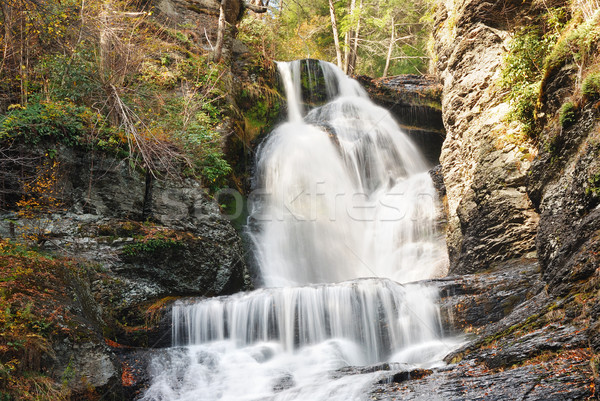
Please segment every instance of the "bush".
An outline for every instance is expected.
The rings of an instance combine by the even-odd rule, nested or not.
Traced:
[[[86,141],[86,137],[91,131],[104,124],[103,118],[89,108],[82,106],[76,106],[69,102],[46,102],[44,103],[35,103],[25,107],[19,105],[15,107],[5,115],[0,116],[0,141],[15,139],[20,140],[29,145],[36,145],[43,141],[51,141],[63,144],[67,146],[74,146],[83,145]]]
[[[596,72],[588,75],[584,80],[582,84],[582,94],[586,97],[590,99],[595,99],[600,97],[600,72]]]
[[[586,194],[590,196],[596,197],[600,197],[600,174],[596,174],[589,177],[585,191]]]
[[[179,133],[185,149],[192,157],[194,164],[188,173],[193,176],[200,176],[204,184],[213,191],[225,186],[227,178],[232,170],[225,158],[221,145],[221,138],[220,134],[208,126],[196,123],[191,123],[186,130]]]
[[[103,101],[106,95],[100,82],[95,50],[91,45],[84,42],[78,46],[72,55],[64,54],[51,54],[43,57],[35,67],[36,74],[40,80],[47,83],[47,96],[53,99],[62,100],[66,100],[78,104],[85,104],[90,105],[95,102],[99,101]],[[38,98],[43,95],[41,92],[37,94]]]
[[[561,108],[559,114],[559,121],[562,127],[565,128],[574,124],[576,120],[576,116],[577,106],[572,102],[566,102]]]
[[[184,246],[184,244],[176,239],[166,238],[153,238],[147,240],[143,242],[139,242],[132,244],[125,245],[123,248],[123,252],[125,255],[133,257],[138,256],[145,254],[152,254],[161,250],[176,248],[180,248]]]

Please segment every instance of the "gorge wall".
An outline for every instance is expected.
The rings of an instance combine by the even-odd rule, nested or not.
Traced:
[[[0,230],[2,259],[0,272],[3,305],[10,305],[3,313],[0,370],[0,399],[14,399],[28,393],[47,399],[135,399],[144,379],[144,354],[137,351],[171,345],[169,305],[176,298],[189,296],[204,297],[230,294],[251,288],[242,238],[222,212],[222,207],[212,195],[205,179],[169,174],[163,171],[145,172],[124,152],[95,148],[84,140],[66,144],[52,137],[31,143],[2,137],[2,168]],[[163,1],[155,2],[151,17],[161,33],[168,32],[165,42],[155,41],[164,47],[162,73],[167,79],[177,74],[176,67],[190,61],[189,53],[196,57],[206,55],[216,40],[219,6],[217,1]],[[235,25],[242,13],[242,2],[231,0],[226,9],[226,19],[230,25],[226,37],[222,78],[231,98],[218,128],[223,146],[244,142],[244,107],[237,104],[246,76],[240,70],[252,68],[252,60],[237,64],[238,72],[232,72],[232,58],[249,52],[233,40]],[[154,90],[167,98],[184,96],[182,88],[156,85]],[[24,183],[40,186],[35,188],[50,205],[50,209],[40,208],[38,200]],[[145,62],[154,62],[157,54],[147,54]]]
[[[599,34],[599,11],[585,1],[570,5],[565,2],[490,2],[483,0],[437,2],[434,32],[434,70],[443,83],[442,106],[444,125],[447,132],[440,158],[447,195],[449,225],[447,234],[451,277],[439,281],[443,307],[451,310],[449,326],[458,326],[471,335],[467,344],[446,357],[448,368],[430,371],[424,379],[411,380],[399,374],[390,377],[395,383],[374,385],[372,397],[383,400],[426,399],[423,395],[435,393],[440,399],[537,400],[597,399],[598,375],[598,282],[600,225],[598,187],[598,103],[600,87],[597,83]],[[503,81],[511,58],[518,54],[519,38],[534,38],[521,56],[535,63],[528,116],[514,113],[520,99]],[[559,15],[557,25],[549,29],[548,20]],[[544,41],[545,51],[530,51]]]
[[[527,172],[536,153],[535,145],[528,142],[518,144],[510,139],[520,128],[506,121],[509,105],[502,95],[503,89],[499,87],[500,69],[510,36],[509,29],[516,24],[521,7],[477,0],[460,2],[439,2],[434,33],[436,61],[433,65],[443,84],[443,118],[447,133],[440,159],[447,191],[449,212],[447,241],[451,263],[450,272],[460,274],[476,272],[490,268],[497,262],[517,257],[535,257],[535,235],[539,217],[527,195],[526,186]]]
[[[591,277],[597,268],[598,200],[597,188],[598,162],[597,90],[590,89],[597,66],[598,32],[591,29],[586,48],[559,53],[566,46],[573,46],[574,37],[587,24],[597,27],[598,13],[585,16],[558,1],[550,5],[535,2],[514,4],[479,1],[464,1],[457,3],[440,3],[436,14],[435,43],[435,69],[443,83],[443,115],[447,136],[442,149],[441,162],[448,195],[449,213],[448,242],[451,259],[451,273],[468,273],[493,268],[497,261],[523,257],[534,258],[538,255],[543,274],[551,290],[563,294]],[[564,32],[546,57],[535,108],[535,133],[526,135],[522,123],[513,118],[508,88],[501,85],[501,76],[515,33],[528,24],[543,24],[534,18],[555,9],[567,10]],[[570,112],[568,121],[563,115],[567,105]]]

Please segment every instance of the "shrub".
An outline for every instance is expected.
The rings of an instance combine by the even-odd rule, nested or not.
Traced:
[[[552,49],[548,54],[544,64],[545,68],[548,72],[558,69],[567,62],[571,60],[578,64],[582,64],[589,55],[593,52],[595,45],[600,39],[600,29],[598,26],[597,18],[593,18],[577,25],[579,21],[574,19],[568,28],[565,29],[565,33],[558,43]]]
[[[152,238],[145,241],[127,245],[123,247],[123,254],[133,257],[137,256],[141,254],[151,254],[156,252],[160,250],[171,248],[179,248],[184,246],[184,244],[175,239],[167,238]]]
[[[84,42],[78,46],[72,55],[66,54],[51,54],[42,58],[35,68],[36,75],[42,80],[46,82],[47,96],[53,99],[62,100],[67,100],[77,104],[85,104],[89,105],[94,102],[104,100],[105,95],[99,78],[99,74],[95,50],[92,46]],[[40,92],[37,97],[44,96]]]
[[[576,120],[576,116],[577,106],[572,102],[566,102],[561,108],[559,114],[559,121],[562,127],[565,128],[574,124]]]

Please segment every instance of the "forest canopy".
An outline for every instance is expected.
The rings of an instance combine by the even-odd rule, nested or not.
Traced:
[[[273,44],[273,55],[275,59],[287,61],[302,58],[316,58],[333,62],[351,74],[363,74],[375,77],[408,73],[426,73],[428,64],[427,47],[432,19],[432,2],[428,0],[407,1],[403,0],[277,0],[269,3],[269,13],[259,16],[249,13],[242,22],[242,34],[252,34],[259,29]]]

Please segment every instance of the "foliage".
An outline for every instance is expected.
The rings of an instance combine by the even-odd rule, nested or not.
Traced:
[[[5,399],[34,400],[67,400],[70,393],[66,384],[48,377],[44,370],[43,358],[54,358],[51,342],[56,338],[76,338],[81,335],[82,326],[65,306],[69,291],[62,278],[66,271],[81,269],[76,264],[67,259],[54,258],[40,253],[34,249],[19,245],[6,240],[0,240],[0,398]]]
[[[143,224],[132,222],[126,222],[119,224],[113,224],[106,228],[99,227],[99,234],[108,232],[112,234],[116,233],[133,236],[135,241],[123,247],[123,254],[132,257],[143,255],[148,255],[161,250],[170,249],[178,249],[186,246],[186,241],[194,238],[187,233],[175,231],[148,223]]]
[[[582,87],[582,94],[589,99],[597,99],[600,95],[600,72],[595,72],[590,74],[583,80]]]
[[[130,256],[135,256],[141,253],[153,253],[159,250],[171,248],[179,248],[183,246],[182,243],[174,239],[169,239],[155,238],[153,239],[149,239],[145,241],[127,245],[123,247],[123,254]]]
[[[237,97],[238,104],[244,116],[245,122],[245,131],[250,141],[269,130],[278,120],[282,98],[275,88],[276,84],[275,67],[273,60],[277,51],[275,47],[276,39],[272,30],[272,21],[267,18],[260,18],[249,14],[240,23],[240,31],[238,36],[250,49],[251,56],[244,65],[242,73],[250,78]]]
[[[600,39],[600,27],[598,24],[600,17],[600,12],[594,17],[582,22],[579,18],[574,18],[566,28],[564,33],[556,45],[549,53],[545,62],[545,68],[548,74],[570,61],[582,67],[594,51]]]
[[[73,147],[86,144],[89,133],[99,131],[108,139],[108,132],[105,128],[105,121],[103,117],[84,106],[77,106],[70,102],[60,101],[50,101],[52,102],[31,103],[27,106],[14,105],[11,111],[0,117],[0,141],[15,139],[29,145],[38,145],[42,142],[62,143],[67,146]]]
[[[206,186],[213,191],[224,186],[231,169],[224,156],[219,128],[223,120],[221,105],[226,93],[223,80],[224,72],[220,65],[208,62],[205,57],[191,56],[187,58],[172,60],[170,70],[179,85],[181,93],[162,93],[160,97],[154,95],[151,88],[172,86],[173,83],[160,78],[143,75],[137,77],[142,92],[147,90],[150,94],[132,101],[138,112],[149,124],[147,128],[156,137],[171,140],[187,157],[182,173],[188,176],[200,178]],[[154,64],[164,66],[164,61],[154,60]]]
[[[102,101],[105,94],[102,87],[102,83],[99,78],[98,73],[95,45],[86,41],[79,43],[72,53],[60,53],[43,55],[35,66],[33,74],[40,90],[31,94],[32,100],[39,101],[46,99],[55,99],[80,104],[86,104],[90,105]]]
[[[576,116],[577,106],[572,102],[567,102],[562,105],[559,114],[559,121],[562,127],[566,128],[566,127],[570,126],[576,122]]]
[[[0,96],[0,132],[0,141],[17,140],[37,147],[58,143],[71,147],[85,146],[90,149],[108,150],[119,156],[127,156],[131,166],[151,171],[155,177],[191,175],[213,188],[224,185],[230,168],[224,158],[218,126],[223,120],[215,111],[224,106],[220,101],[226,93],[222,70],[207,61],[206,52],[185,31],[164,27],[152,19],[148,3],[135,0],[50,1],[42,3],[25,0],[16,0],[0,8],[0,19],[6,28],[0,32],[0,40],[6,46],[0,66],[0,87],[7,96]],[[163,111],[165,103],[173,103],[183,92],[182,107]],[[212,114],[211,121],[195,114]],[[168,114],[183,112],[184,116]]]
[[[535,136],[535,111],[542,80],[545,56],[554,44],[557,38],[555,33],[544,34],[538,27],[526,27],[516,33],[509,46],[509,50],[504,60],[500,83],[502,87],[509,89],[507,98],[511,106],[510,118],[520,122],[524,133],[529,136]]]
[[[600,197],[600,174],[594,174],[589,177],[587,183],[586,190],[585,188],[585,193],[594,197]]]
[[[419,0],[410,2],[403,0],[356,0],[347,2],[333,1],[335,13],[339,28],[339,40],[342,45],[342,53],[351,54],[355,36],[358,30],[357,45],[357,60],[355,74],[366,74],[379,77],[383,73],[390,43],[390,28],[393,21],[396,35],[392,48],[390,74],[411,73],[421,73],[426,71],[428,59],[426,52],[427,40],[432,26],[431,19],[425,18],[432,5],[429,0]],[[328,1],[324,0],[313,1],[299,0],[292,2],[275,2],[271,13],[261,17],[246,16],[240,25],[241,37],[245,40],[246,31],[254,31],[253,37],[259,39],[269,51],[273,50],[273,58],[284,61],[302,58],[316,58],[334,62],[336,55]]]
[[[45,238],[45,233],[46,229],[52,220],[50,214],[61,210],[63,204],[60,198],[60,193],[58,185],[59,164],[57,160],[51,160],[46,154],[46,159],[42,165],[38,166],[34,179],[23,184],[23,194],[21,198],[17,203],[17,215],[24,221],[21,235],[24,240],[39,243]]]
[[[252,49],[253,57],[261,57],[263,62],[267,62],[276,58],[277,51],[276,47],[278,43],[276,32],[273,28],[276,23],[270,15],[260,17],[253,14],[247,14],[240,22],[238,28],[238,34],[237,38]]]

